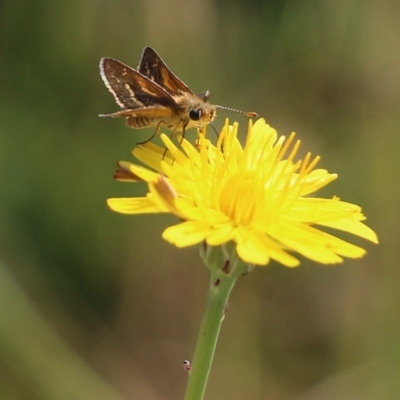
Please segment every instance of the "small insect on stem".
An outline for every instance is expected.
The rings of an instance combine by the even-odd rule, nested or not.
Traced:
[[[120,111],[108,114],[100,114],[99,117],[125,117],[127,126],[136,129],[151,127],[156,127],[155,133],[145,143],[153,139],[162,125],[170,129],[173,135],[180,132],[183,138],[187,129],[196,128],[201,130],[215,119],[217,108],[240,113],[252,118],[258,115],[254,112],[246,112],[218,105],[208,103],[211,93],[207,91],[195,94],[172,72],[158,54],[151,47],[146,47],[143,51],[139,66],[136,70],[112,58],[102,58],[100,62],[100,74],[108,90],[112,93],[117,104],[121,107]]]
[[[188,374],[189,376],[190,374],[192,369],[192,365],[189,360],[184,360],[183,364],[183,368]]]

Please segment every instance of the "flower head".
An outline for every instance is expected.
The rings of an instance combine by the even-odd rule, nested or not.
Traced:
[[[314,169],[320,157],[312,159],[310,152],[302,160],[294,161],[301,141],[293,143],[294,135],[278,138],[277,132],[260,118],[254,125],[250,122],[245,146],[241,145],[237,137],[238,124],[225,125],[215,147],[201,135],[195,147],[184,139],[178,148],[166,135],[160,135],[169,152],[150,143],[135,148],[133,154],[153,170],[129,163],[121,163],[117,177],[135,181],[141,180],[148,183],[149,192],[146,197],[134,198],[116,198],[107,200],[109,207],[115,211],[129,214],[169,212],[179,217],[182,221],[166,229],[162,234],[163,238],[179,247],[184,247],[205,241],[212,246],[220,246],[232,241],[236,243],[237,255],[245,262],[256,265],[265,265],[273,259],[287,266],[298,266],[299,260],[293,255],[293,251],[320,263],[327,264],[342,262],[342,257],[358,258],[365,254],[365,250],[320,229],[320,227],[332,228],[351,233],[377,243],[377,238],[374,232],[361,222],[365,219],[359,206],[344,202],[336,197],[328,199],[309,196],[338,177],[322,169]]]

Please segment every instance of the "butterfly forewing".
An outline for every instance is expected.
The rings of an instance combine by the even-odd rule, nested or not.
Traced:
[[[143,52],[138,71],[165,89],[172,95],[192,94],[191,90],[172,72],[158,54],[150,47],[146,47]]]
[[[146,107],[158,105],[174,109],[176,104],[172,96],[163,88],[132,68],[116,60],[109,58],[103,58],[100,63],[101,76],[105,84],[114,97],[116,102],[121,108],[128,109],[146,108]]]

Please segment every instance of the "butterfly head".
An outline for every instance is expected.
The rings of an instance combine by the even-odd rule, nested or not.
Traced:
[[[208,98],[210,97],[209,91],[196,95],[184,93],[180,98],[176,98],[177,103],[180,104],[182,112],[182,123],[185,129],[196,128],[202,128],[208,124],[213,121],[216,115],[216,109],[217,107],[213,104],[207,103]]]

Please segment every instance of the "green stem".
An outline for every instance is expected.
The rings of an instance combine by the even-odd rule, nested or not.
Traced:
[[[230,257],[231,262],[226,264],[225,266],[220,264],[221,259],[216,258],[210,263],[210,257],[208,260],[208,265],[211,271],[211,275],[208,293],[204,312],[196,345],[191,371],[185,395],[184,400],[202,400],[204,395],[211,366],[219,333],[224,315],[226,305],[231,291],[240,275],[247,271],[249,266],[243,264],[236,258]]]
[[[201,324],[193,361],[193,365],[185,395],[185,400],[199,400],[203,399],[215,349],[223,317],[226,304],[230,293],[235,283],[235,279],[228,276],[217,277],[218,273],[212,273],[204,312]]]

